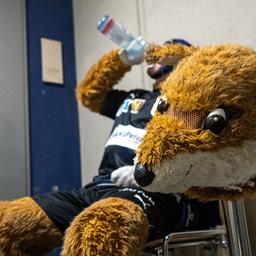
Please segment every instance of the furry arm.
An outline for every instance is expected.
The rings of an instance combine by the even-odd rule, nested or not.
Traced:
[[[113,50],[105,55],[95,64],[91,68],[87,73],[82,81],[78,85],[76,91],[76,95],[78,100],[86,107],[95,112],[100,112],[104,100],[109,91],[111,91],[114,85],[116,85],[126,72],[130,71],[131,67],[123,64],[119,57],[118,50]]]

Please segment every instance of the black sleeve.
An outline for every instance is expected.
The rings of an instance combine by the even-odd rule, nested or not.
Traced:
[[[119,90],[111,90],[106,97],[103,103],[102,108],[100,112],[100,114],[113,119],[115,118],[115,115],[120,106],[125,99],[126,98],[127,98],[130,93],[130,92]]]

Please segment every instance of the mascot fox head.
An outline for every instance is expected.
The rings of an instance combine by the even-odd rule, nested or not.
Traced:
[[[166,193],[177,192],[185,192],[190,197],[204,200],[225,199],[235,199],[252,196],[256,191],[256,54],[252,49],[234,44],[219,45],[199,48],[176,44],[172,44],[161,46],[152,44],[148,49],[147,56],[147,62],[151,64],[156,63],[167,65],[173,65],[179,63],[163,84],[161,95],[156,103],[154,116],[148,125],[146,134],[137,152],[136,160],[137,162],[134,175],[138,184],[150,191]]]

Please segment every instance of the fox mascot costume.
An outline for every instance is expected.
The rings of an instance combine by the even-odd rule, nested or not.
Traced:
[[[252,196],[256,190],[256,99],[256,53],[251,49],[237,45],[228,44],[199,48],[182,45],[166,45],[162,46],[153,44],[147,48],[146,59],[148,63],[157,63],[173,65],[181,60],[169,78],[164,82],[161,95],[156,103],[154,117],[147,127],[147,132],[137,152],[134,175],[137,183],[149,191],[167,193],[185,193],[191,197],[204,200],[223,199],[235,199]],[[30,196],[16,200],[0,202],[0,255],[23,256],[34,256],[43,255],[63,242],[62,256],[95,255],[108,255],[132,256],[139,255],[146,243],[149,229],[149,223],[141,207],[130,201],[119,198],[111,198],[102,199],[92,204],[76,216],[64,234],[60,231],[39,205]],[[86,77],[86,87],[77,89],[77,97],[80,102],[94,111],[99,111],[103,98],[130,68],[120,61],[117,49],[106,56],[90,70]]]

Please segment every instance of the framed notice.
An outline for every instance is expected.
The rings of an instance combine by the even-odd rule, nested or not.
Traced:
[[[45,82],[58,84],[62,84],[64,83],[63,74],[63,66],[62,49],[62,45],[61,41],[54,40],[45,38],[41,38],[41,58],[42,64],[41,62],[42,72],[42,81]]]

